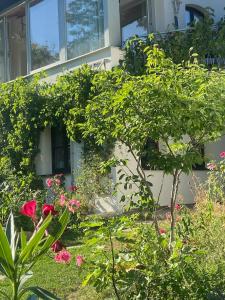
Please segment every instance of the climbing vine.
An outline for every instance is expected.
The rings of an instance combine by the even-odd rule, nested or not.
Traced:
[[[115,72],[97,71],[88,66],[84,66],[61,76],[53,83],[48,83],[39,75],[32,78],[21,78],[9,83],[0,84],[0,184],[12,180],[19,190],[24,184],[20,185],[20,180],[29,184],[31,188],[41,185],[41,180],[35,175],[35,158],[38,152],[40,134],[45,127],[62,125],[66,127],[68,137],[74,141],[85,140],[85,148],[106,155],[114,142],[113,138],[108,139],[102,147],[96,143],[94,134],[83,136],[86,129],[86,107],[90,101],[107,89],[107,83],[110,88],[114,86],[115,92],[125,81],[130,80],[128,76],[137,76],[146,74],[147,53],[146,49],[157,43],[164,50],[167,57],[171,57],[174,62],[183,64],[190,59],[190,48],[199,55],[199,59],[202,63],[207,56],[221,58],[225,58],[225,21],[221,21],[216,25],[217,31],[212,25],[212,19],[208,16],[204,21],[196,24],[185,32],[175,32],[162,36],[150,36],[145,40],[135,37],[128,41],[125,47],[124,59]]]

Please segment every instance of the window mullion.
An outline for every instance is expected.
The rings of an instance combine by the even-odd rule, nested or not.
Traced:
[[[59,32],[60,50],[60,60],[62,61],[66,61],[67,59],[67,53],[66,48],[67,50],[66,43],[67,43],[66,40],[66,5],[65,1],[67,0],[58,0],[59,19]]]
[[[26,7],[25,5],[26,15],[26,43],[27,59],[27,74],[30,74],[31,70],[31,41],[30,24],[30,14],[29,5],[30,1],[26,1]]]

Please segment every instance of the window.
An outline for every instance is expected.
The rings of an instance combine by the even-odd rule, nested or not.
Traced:
[[[66,0],[66,14],[67,36],[67,58],[70,59],[81,55],[95,50],[99,48],[104,47],[104,21],[103,4],[103,0],[94,0],[90,1],[84,0]]]
[[[190,6],[186,6],[185,18],[186,20],[186,25],[189,26],[192,24],[196,23],[194,22],[202,21],[204,18],[204,14],[196,8]]]
[[[59,31],[58,0],[36,0],[30,3],[30,27],[31,49],[31,71],[41,67],[55,62],[59,60]]]
[[[146,170],[156,170],[157,168],[155,164],[155,155],[159,153],[159,143],[155,141],[150,138],[149,138],[146,143],[143,153],[142,157],[141,158],[141,164],[143,169]]]
[[[4,82],[5,80],[5,71],[6,73],[5,66],[5,46],[4,29],[4,21],[2,20],[0,20],[0,82]]]
[[[66,132],[65,128],[58,126],[60,127],[56,127],[52,128],[51,132],[52,144],[52,169],[54,174],[59,173],[69,173],[71,168],[70,167],[70,142],[66,134]]]
[[[143,36],[147,36],[148,32],[148,23],[147,0],[142,1],[138,0],[121,0],[120,7],[121,20],[122,42],[123,43],[132,36],[137,35],[141,37]]]
[[[202,161],[201,163],[193,165],[192,168],[192,169],[197,171],[198,170],[206,170],[205,161],[204,162],[205,156],[205,150],[204,145],[197,145],[196,147],[196,151],[201,155]]]
[[[7,17],[7,22],[8,44],[8,50],[9,72],[9,79],[12,80],[19,76],[27,75],[27,65],[26,42],[26,27],[25,6],[20,6],[12,11]]]

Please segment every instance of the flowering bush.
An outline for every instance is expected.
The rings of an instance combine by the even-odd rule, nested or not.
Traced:
[[[12,288],[12,293],[11,297],[0,290],[0,293],[7,299],[20,300],[26,293],[31,292],[42,299],[58,299],[56,296],[40,287],[24,287],[25,282],[32,276],[32,268],[41,257],[51,249],[55,255],[54,260],[58,263],[70,263],[72,256],[59,239],[65,230],[69,222],[71,213],[76,213],[81,205],[77,199],[70,199],[62,194],[57,194],[63,190],[56,190],[55,187],[60,188],[61,182],[60,177],[51,179],[47,179],[46,183],[49,188],[54,194],[54,202],[50,204],[45,203],[41,207],[35,199],[25,202],[19,210],[20,214],[30,218],[34,226],[34,231],[30,239],[27,239],[27,236],[23,229],[17,232],[14,222],[14,215],[11,213],[4,232],[2,225],[0,223],[0,271],[10,280]],[[84,261],[83,257],[79,255],[76,259],[77,266],[81,266]]]

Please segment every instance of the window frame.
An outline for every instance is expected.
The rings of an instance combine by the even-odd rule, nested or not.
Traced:
[[[51,130],[51,144],[52,162],[52,174],[61,174],[59,173],[67,174],[71,173],[71,163],[70,158],[71,160],[70,150],[71,144],[70,146],[70,141],[66,134],[66,129],[59,126],[57,127],[52,127]],[[56,168],[55,151],[58,148],[63,148],[64,150],[64,161],[65,167],[63,168]],[[60,129],[62,134],[63,134],[63,147],[55,146],[55,131],[59,130],[57,129]]]
[[[152,165],[148,166],[147,157],[148,156],[147,153],[146,154],[141,156],[141,161],[140,159],[142,169],[145,171],[160,171],[160,168],[153,167],[151,166]],[[150,151],[158,151],[158,153],[160,149],[159,146],[159,141],[156,141],[151,138],[148,138],[146,142],[146,143],[144,151],[148,151],[148,147],[151,146],[152,146]]]
[[[205,15],[201,10],[196,7],[190,5],[186,5],[185,8],[185,13],[187,13],[188,12],[190,16],[190,22],[185,24],[187,27],[192,26],[195,20],[195,14],[199,16],[200,18],[204,19]]]
[[[152,7],[152,0],[139,0],[140,4],[141,3],[145,1],[146,1],[146,8],[147,24],[147,35],[145,36],[147,36],[149,35],[153,28],[152,27],[152,23],[149,21],[153,20]],[[123,46],[126,42],[127,41],[123,41],[123,37],[122,28],[123,30],[122,23],[120,27],[121,41],[121,45]],[[120,14],[121,12],[121,6],[120,8]],[[121,19],[121,14],[120,16],[120,21]]]
[[[26,44],[27,60],[26,75],[23,76],[28,76],[51,68],[62,64],[68,61],[71,61],[78,58],[89,54],[90,52],[83,54],[68,60],[67,53],[67,35],[66,12],[66,0],[56,0],[58,5],[58,11],[59,33],[59,59],[58,61],[41,67],[34,70],[32,70],[31,63],[31,44],[30,21],[30,12],[29,8],[31,3],[36,0],[21,0],[21,1],[0,12],[0,20],[3,20],[4,24],[6,22],[8,14],[22,5],[25,6],[26,29]],[[105,47],[108,46],[107,41],[105,36],[107,32],[108,28],[108,23],[107,25],[106,17],[108,13],[106,10],[107,4],[105,8],[105,1],[111,1],[109,0],[103,0],[104,18],[104,46],[95,50],[96,51]],[[10,81],[9,69],[8,46],[6,42],[5,49],[5,70],[6,70],[4,78],[4,82]],[[4,26],[4,40],[7,41],[8,37],[8,34],[6,26]]]

